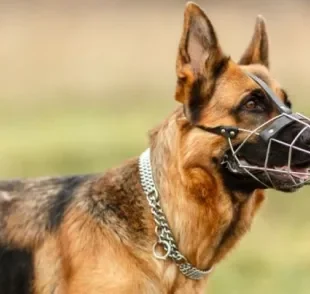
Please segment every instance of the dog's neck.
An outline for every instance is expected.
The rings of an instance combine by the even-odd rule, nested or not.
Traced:
[[[220,177],[214,175],[214,171],[203,169],[198,166],[185,167],[180,157],[185,157],[180,152],[183,147],[179,145],[182,140],[180,136],[180,126],[177,121],[182,118],[182,113],[179,109],[151,135],[151,158],[154,178],[160,197],[160,201],[178,245],[180,251],[192,264],[201,269],[206,269],[215,265],[248,229],[257,204],[253,197],[242,198],[238,199],[223,188]]]

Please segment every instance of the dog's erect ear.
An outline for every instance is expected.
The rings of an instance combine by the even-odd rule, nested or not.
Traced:
[[[178,84],[176,94],[176,100],[182,103],[186,104],[190,103],[191,96],[189,92],[191,91],[194,83],[198,79],[206,81],[207,89],[214,81],[216,76],[222,71],[223,59],[227,60],[222,51],[218,43],[217,37],[213,27],[210,21],[199,6],[189,1],[186,6],[184,14],[184,25],[177,58],[177,70]]]
[[[260,15],[257,16],[254,34],[250,43],[244,54],[242,56],[239,62],[240,65],[261,64],[269,68],[269,59],[268,38],[265,21],[263,17]]]

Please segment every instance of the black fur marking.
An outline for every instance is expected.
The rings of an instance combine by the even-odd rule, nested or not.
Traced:
[[[189,106],[188,104],[189,109],[191,122],[194,123],[198,122],[200,118],[201,111],[203,107],[205,102],[203,97],[201,95],[201,86],[203,82],[202,78],[200,78],[195,81],[191,90],[191,96],[189,102]]]
[[[56,230],[59,226],[63,219],[65,212],[67,208],[70,204],[72,200],[74,195],[74,191],[87,180],[89,179],[89,176],[76,176],[72,177],[68,177],[63,184],[63,186],[59,193],[56,195],[56,199],[55,199],[49,212],[49,220],[48,229],[51,230]]]
[[[0,294],[29,294],[33,293],[32,289],[32,284],[34,275],[33,262],[32,254],[25,250],[13,249],[9,249],[4,247],[0,247]]]
[[[189,32],[188,32],[185,37],[184,46],[185,49],[186,47],[186,50],[182,48],[180,52],[180,55],[182,59],[183,63],[190,63],[191,60],[187,49],[188,49],[189,37]]]
[[[228,67],[229,62],[230,58],[229,55],[228,57],[224,57],[214,65],[213,72],[213,79],[214,81],[220,77],[226,70]]]

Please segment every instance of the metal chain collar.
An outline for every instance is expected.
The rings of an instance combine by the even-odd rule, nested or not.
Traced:
[[[174,261],[179,268],[180,272],[190,279],[199,280],[212,271],[212,268],[205,270],[198,269],[188,262],[186,258],[179,252],[176,242],[170,229],[167,220],[161,207],[158,192],[155,186],[154,180],[153,178],[150,157],[150,149],[148,149],[140,155],[139,162],[139,168],[141,184],[145,193],[155,221],[155,232],[158,238],[156,242],[153,246],[153,254],[157,259],[166,260],[169,256]],[[160,245],[166,253],[162,256],[158,251]]]

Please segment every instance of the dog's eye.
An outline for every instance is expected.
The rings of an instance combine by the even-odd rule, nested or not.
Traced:
[[[265,108],[264,102],[257,98],[251,98],[245,102],[243,106],[243,109],[247,111],[262,112],[266,109]]]
[[[266,109],[266,99],[265,95],[261,91],[255,90],[247,96],[244,100],[241,105],[241,110],[256,112],[264,112]]]
[[[246,102],[245,106],[247,110],[253,110],[257,108],[257,104],[255,100],[250,100]]]

